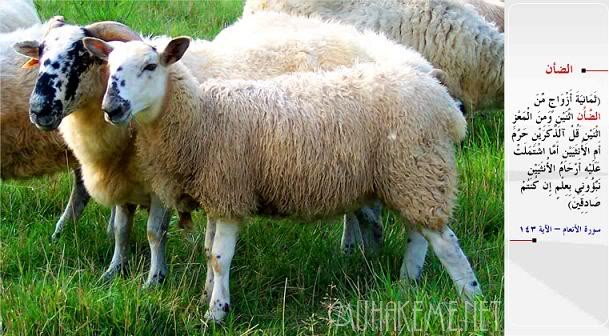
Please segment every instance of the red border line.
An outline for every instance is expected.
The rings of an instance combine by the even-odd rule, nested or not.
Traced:
[[[582,68],[581,71],[582,73],[593,72],[608,72],[609,70],[605,69],[592,69]]]
[[[513,242],[524,242],[537,243],[537,239],[535,238],[531,238],[533,239],[511,239],[508,241]]]

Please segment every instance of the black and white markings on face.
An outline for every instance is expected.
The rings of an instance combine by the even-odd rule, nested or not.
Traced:
[[[115,76],[112,76],[110,84],[107,91],[107,95],[109,99],[109,109],[106,110],[106,112],[110,118],[125,117],[123,116],[119,116],[119,114],[124,114],[130,112],[131,107],[131,103],[125,99],[120,96],[119,83],[120,80]],[[124,80],[121,81],[124,82]]]
[[[83,27],[66,25],[51,30],[39,47],[40,65],[39,73],[35,88],[30,101],[31,105],[30,113],[46,119],[53,118],[60,119],[72,112],[68,109],[78,106],[78,101],[81,97],[79,89],[82,75],[88,71],[92,65],[100,65],[102,61],[90,55],[82,43],[82,38],[90,35]]]
[[[166,87],[167,75],[166,68],[161,65],[159,55],[154,48],[142,41],[132,41],[128,42],[110,42],[113,51],[108,55],[107,68],[110,76],[101,108],[105,111],[106,120],[117,124],[128,119],[136,116],[141,123],[156,119],[158,110],[149,108],[157,105],[164,96]],[[120,117],[119,112],[124,116]]]

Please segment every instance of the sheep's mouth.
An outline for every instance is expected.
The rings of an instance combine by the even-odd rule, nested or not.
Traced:
[[[110,123],[114,125],[119,126],[125,125],[129,123],[131,119],[131,114],[128,110],[127,112],[119,115],[117,115],[109,116],[106,112],[104,115],[105,120]]]
[[[60,122],[56,122],[51,125],[43,125],[35,124],[35,125],[39,130],[46,131],[51,131],[56,130],[59,126]]]
[[[51,131],[56,130],[61,122],[61,119],[55,118],[41,118],[35,115],[30,113],[30,119],[31,123],[35,125],[39,130],[46,131]]]

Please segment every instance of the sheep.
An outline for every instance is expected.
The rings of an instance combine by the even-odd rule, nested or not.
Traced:
[[[55,17],[44,24],[36,24],[26,29],[21,29],[8,33],[0,34],[0,76],[2,83],[0,90],[0,176],[1,180],[20,180],[55,174],[71,168],[74,182],[68,203],[60,218],[57,222],[52,237],[53,241],[58,239],[67,221],[76,221],[80,216],[89,200],[89,196],[84,187],[77,161],[67,147],[58,132],[42,132],[36,129],[30,122],[28,118],[28,98],[33,89],[36,77],[36,72],[20,67],[27,59],[20,55],[15,53],[12,47],[14,43],[23,39],[40,39],[48,28],[63,20],[63,17]],[[6,12],[0,9],[0,13]],[[25,20],[16,20],[20,22]]]
[[[365,63],[326,72],[306,72],[283,75],[269,80],[234,80],[210,79],[200,84],[180,61],[191,40],[182,36],[171,41],[162,52],[141,41],[107,43],[96,38],[84,38],[83,43],[91,53],[108,62],[110,79],[102,103],[107,121],[113,124],[137,128],[136,151],[141,171],[161,201],[169,207],[178,207],[185,198],[197,201],[216,222],[210,259],[215,278],[206,319],[220,322],[230,309],[229,271],[239,230],[247,218],[261,214],[284,217],[323,218],[351,210],[375,197],[399,213],[428,240],[452,278],[458,291],[468,300],[482,293],[478,281],[454,234],[448,226],[456,199],[457,179],[454,145],[464,139],[467,122],[446,89],[432,76],[405,66],[393,66]],[[154,68],[142,76],[141,68]]]
[[[90,127],[80,133],[61,130],[62,136],[80,163],[83,180],[86,189],[97,202],[113,207],[111,218],[114,230],[115,247],[112,261],[102,278],[108,280],[112,278],[125,267],[129,234],[136,205],[149,206],[148,233],[151,250],[151,268],[145,286],[155,285],[163,281],[167,271],[164,255],[165,232],[172,212],[158,205],[156,201],[136,179],[132,180],[133,175],[127,162],[120,160],[120,154],[126,155],[132,147],[121,145],[119,149],[112,148],[112,141],[129,135],[127,131],[102,127],[97,131],[96,126],[105,126],[101,112],[96,114],[76,113],[71,121]],[[119,24],[100,23],[82,27],[71,26],[61,22],[50,28],[41,43],[34,41],[26,41],[15,44],[16,50],[31,58],[25,65],[40,64],[36,85],[30,99],[30,119],[39,128],[46,131],[56,129],[61,119],[57,120],[35,113],[37,109],[48,107],[53,117],[65,110],[99,111],[99,102],[104,86],[98,82],[98,71],[103,70],[101,62],[96,62],[83,47],[81,42],[74,44],[73,40],[79,41],[84,35],[101,37],[109,40],[139,37],[136,33]],[[84,86],[79,85],[81,79],[90,85]],[[94,64],[94,74],[88,71]],[[53,120],[57,124],[49,124],[48,120]],[[96,141],[89,141],[97,134]],[[96,167],[104,168],[96,171]],[[100,120],[94,116],[101,116]]]
[[[503,2],[492,0],[460,0],[467,6],[468,6],[478,13],[483,17],[489,22],[495,25],[500,32],[504,32],[504,12],[505,6]]]
[[[445,76],[443,72],[436,69],[415,50],[390,42],[384,35],[367,30],[360,32],[352,26],[335,22],[326,22],[317,18],[308,18],[276,12],[259,12],[241,19],[219,33],[213,41],[214,47],[206,52],[218,51],[214,56],[202,57],[220,62],[234,58],[230,56],[240,52],[234,48],[249,50],[238,59],[242,61],[236,64],[220,66],[212,63],[204,63],[204,69],[230,69],[233,73],[235,68],[246,67],[247,76],[241,78],[259,79],[272,77],[267,64],[279,64],[278,69],[284,68],[305,71],[314,68],[321,70],[332,70],[338,65],[350,65],[356,60],[360,62],[374,62],[386,64],[403,64],[414,67],[418,70],[431,73],[442,81]],[[382,226],[380,221],[381,207],[380,202],[373,202],[371,206],[365,207],[345,215],[341,245],[346,254],[351,254],[355,246],[362,245],[366,250],[377,251],[382,241]],[[412,230],[411,235],[413,241],[426,241],[421,237],[417,238],[418,232]],[[206,78],[205,74],[198,73],[196,68],[191,68],[197,79]],[[213,77],[218,78],[236,78],[216,72]],[[422,244],[411,250],[427,250],[427,246]],[[257,69],[262,69],[262,74],[253,73]],[[293,60],[301,60],[301,65],[296,64]],[[272,74],[279,75],[284,71],[276,71]],[[197,55],[203,54],[195,51]]]
[[[0,33],[6,33],[14,31],[21,28],[27,28],[41,23],[32,0],[12,0],[10,1],[0,1]]]
[[[260,10],[281,11],[296,15],[313,16],[317,15],[323,19],[330,19],[352,24],[361,29],[370,29],[387,34],[389,38],[418,51],[437,68],[441,69],[447,74],[445,83],[451,93],[463,101],[466,112],[497,106],[503,104],[504,35],[477,13],[472,7],[456,0],[366,0],[344,1],[314,0],[303,1],[291,0],[247,0],[244,9],[244,18]]]
[[[103,94],[104,88],[100,86],[99,73],[105,71],[102,65],[81,54],[79,40],[85,33],[81,27],[65,25],[57,32],[51,31],[52,38],[59,37],[58,42],[45,43],[45,50],[50,50],[50,55],[61,55],[62,59],[49,59],[46,66],[41,67],[39,78],[58,76],[61,83],[58,88],[53,81],[38,81],[36,90],[32,96],[32,103],[45,105],[47,101],[60,101],[62,109],[44,108],[34,107],[30,116],[39,127],[50,129],[57,127],[65,115],[71,114],[61,126],[62,133],[71,146],[78,146],[80,142],[98,147],[101,138],[104,146],[114,148],[113,152],[104,154],[115,162],[115,157],[129,153],[128,147],[129,131],[120,131],[113,127],[103,125],[103,115],[97,102]],[[319,41],[302,39],[300,45],[294,37],[284,38],[283,45],[276,40],[276,36],[269,36],[266,43],[243,47],[239,44],[229,47],[229,38],[214,43],[199,41],[192,52],[186,55],[184,60],[200,79],[215,77],[229,76],[242,78],[271,76],[303,68],[298,62],[303,62],[309,69],[326,68],[356,61],[361,57],[367,57],[362,50],[355,48],[352,55],[331,59],[337,54],[324,51],[323,47],[329,44],[340,46],[336,50],[341,50],[345,42],[341,42],[342,34],[335,34],[325,40],[322,33],[326,27],[322,24],[317,31]],[[417,60],[419,68],[426,71],[433,68],[421,57],[379,37],[373,43],[375,51],[386,50],[384,57],[391,57],[392,54],[407,55],[414,66]],[[101,181],[99,187],[89,184],[88,189],[111,190],[116,193],[102,192],[94,197],[103,203],[112,204],[116,199],[120,199],[117,194],[125,194],[131,187],[118,187],[115,182],[111,187],[105,187],[108,181]],[[105,277],[110,279],[122,265],[126,257],[118,242],[126,243],[126,238],[116,238],[115,255]],[[18,46],[19,51],[37,59],[38,43],[30,42]],[[77,98],[66,99],[65,82],[73,81],[75,89],[72,96]],[[372,206],[370,210],[361,212],[362,221],[370,221],[371,211],[380,211]],[[304,53],[315,58],[316,62],[311,64],[299,57]],[[168,42],[166,38],[154,39],[155,44],[162,46]],[[124,210],[123,220],[127,220],[132,212]],[[266,64],[255,63],[256,58],[267,60]],[[55,64],[63,71],[58,74],[53,71]],[[115,236],[125,234],[125,229],[115,231]],[[284,59],[294,59],[294,63],[284,63]],[[79,125],[78,120],[86,119],[84,125]],[[47,93],[52,96],[45,97],[37,92]],[[85,173],[85,183],[88,175],[94,175],[89,171]],[[83,132],[92,127],[96,132]],[[347,227],[355,225],[352,221],[346,223]],[[361,40],[363,35],[353,30]],[[268,16],[267,20],[273,20],[276,16]],[[136,34],[132,32],[126,35],[132,37]],[[65,49],[72,51],[67,56]],[[126,30],[125,26],[119,26],[121,30]],[[365,45],[365,38],[359,45]],[[81,116],[94,116],[85,119]],[[159,266],[154,269],[166,269]],[[250,64],[244,68],[242,64]],[[375,57],[382,57],[380,53]]]
[[[377,33],[370,30],[358,31],[354,26],[337,22],[327,22],[318,18],[297,16],[278,12],[261,12],[240,19],[232,25],[224,29],[214,38],[213,42],[218,52],[227,52],[224,48],[260,49],[266,58],[270,56],[266,49],[270,48],[278,50],[278,54],[295,54],[287,59],[277,57],[273,62],[293,62],[292,66],[284,64],[283,68],[294,68],[293,72],[300,71],[305,71],[315,68],[322,70],[332,70],[338,65],[352,64],[353,60],[357,58],[359,62],[374,62],[386,64],[404,64],[415,68],[420,71],[430,72],[435,68],[420,53],[411,48],[399,45],[391,41],[381,33]],[[251,56],[245,61],[259,63],[261,68],[267,67],[259,56],[250,52]],[[300,60],[295,51],[302,53],[301,59],[309,58],[300,65],[292,60]],[[243,65],[248,73],[252,72],[250,65]],[[278,71],[271,75],[278,75],[283,74]],[[199,77],[196,72],[194,77]],[[217,67],[221,69],[227,67]]]
[[[197,69],[204,71],[230,69],[231,73],[248,73],[241,78],[257,79],[266,78],[283,73],[285,68],[303,72],[311,69],[330,70],[339,65],[350,65],[356,60],[360,62],[374,62],[386,64],[406,64],[424,72],[436,73],[439,77],[443,77],[417,51],[392,43],[384,35],[369,31],[358,32],[353,26],[334,22],[325,22],[316,18],[307,18],[275,12],[260,12],[239,21],[220,32],[213,41],[214,48],[206,48],[206,52],[194,51],[195,56],[205,54],[203,67],[190,68],[198,79],[210,77]],[[377,251],[382,241],[382,226],[380,221],[381,207],[380,202],[373,202],[371,206],[365,207],[345,215],[341,243],[342,249],[347,254],[351,254],[356,246],[361,245],[368,251]],[[234,48],[246,50],[238,63],[222,65],[218,63],[232,62],[233,56],[240,52]],[[216,72],[211,77],[220,78],[235,78],[234,75]],[[414,239],[418,232],[414,231],[410,233]],[[268,64],[274,64],[275,71],[269,68]],[[241,66],[245,70],[235,70]],[[428,249],[422,245],[422,249]]]

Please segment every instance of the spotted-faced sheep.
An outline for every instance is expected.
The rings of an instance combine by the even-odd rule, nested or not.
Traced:
[[[112,219],[114,226],[115,249],[111,263],[103,277],[108,280],[113,277],[125,266],[130,229],[136,205],[149,206],[148,233],[151,249],[151,270],[145,285],[154,285],[163,280],[166,273],[166,265],[164,255],[164,239],[171,212],[159,205],[155,198],[150,195],[144,184],[138,183],[133,167],[126,158],[132,153],[133,146],[114,146],[116,138],[120,140],[130,136],[129,131],[115,128],[110,129],[104,121],[99,106],[105,83],[99,83],[99,73],[104,68],[101,61],[91,57],[82,45],[80,39],[84,36],[95,36],[108,40],[141,38],[122,24],[104,22],[83,27],[71,26],[62,22],[48,30],[41,43],[37,41],[25,41],[16,44],[14,48],[31,59],[27,64],[40,64],[36,84],[30,98],[30,120],[39,128],[45,130],[55,130],[61,121],[64,111],[81,111],[70,116],[62,125],[67,127],[61,129],[62,137],[80,162],[84,184],[87,190],[96,201],[113,207]],[[70,124],[80,125],[78,131],[70,128]],[[99,112],[87,114],[88,111]],[[82,81],[87,85],[80,85]]]
[[[455,0],[363,0],[347,1],[313,0],[304,1],[292,0],[247,0],[244,10],[244,17],[261,10],[280,11],[298,15],[310,16],[315,15],[325,19],[336,20],[352,24],[361,29],[370,29],[384,33],[390,38],[418,51],[437,68],[442,69],[446,74],[446,84],[452,94],[461,99],[467,112],[503,104],[504,35],[475,11],[471,6]]]
[[[37,24],[25,29],[21,29],[8,33],[0,34],[0,76],[2,83],[0,87],[0,176],[2,180],[25,179],[50,175],[72,169],[74,181],[69,201],[62,215],[56,224],[52,239],[57,239],[61,233],[66,223],[78,219],[90,198],[83,184],[77,160],[68,149],[58,132],[43,132],[35,128],[29,120],[28,115],[29,105],[28,101],[36,80],[36,72],[30,69],[24,69],[20,66],[28,60],[23,56],[16,53],[11,46],[16,42],[30,39],[34,40],[41,39],[44,33],[52,26],[64,19],[60,17],[55,17],[43,24]]]
[[[184,198],[196,200],[216,222],[211,254],[214,282],[207,318],[216,321],[223,319],[229,310],[229,271],[239,229],[249,217],[262,214],[303,218],[319,218],[350,211],[370,199],[377,198],[400,214],[428,240],[452,278],[459,292],[468,300],[482,292],[474,273],[448,224],[452,214],[457,192],[457,176],[454,145],[465,137],[466,122],[453,99],[439,82],[429,75],[405,66],[386,66],[367,63],[328,72],[296,73],[260,81],[211,79],[200,84],[179,61],[189,45],[190,38],[176,38],[161,52],[141,41],[106,43],[96,38],[84,38],[85,47],[102,59],[107,59],[110,77],[102,105],[109,122],[119,125],[129,124],[133,117],[139,134],[135,141],[141,170],[162,202],[170,206],[178,206]],[[154,68],[142,76],[143,68]]]
[[[132,133],[128,130],[118,130],[114,127],[104,124],[103,115],[99,108],[99,101],[104,90],[99,83],[105,83],[104,66],[82,55],[78,38],[85,37],[85,31],[80,27],[66,25],[51,35],[59,38],[58,42],[45,43],[45,50],[51,50],[50,55],[59,55],[62,59],[46,59],[41,69],[37,85],[42,93],[46,92],[54,97],[45,97],[34,92],[32,101],[43,105],[33,107],[32,119],[42,128],[52,128],[57,126],[64,116],[71,115],[61,124],[61,129],[69,144],[81,149],[75,151],[81,161],[100,155],[107,157],[110,162],[103,168],[97,167],[85,173],[85,182],[90,181],[88,188],[98,190],[101,194],[93,196],[107,203],[117,200],[130,198],[128,191],[142,189],[131,183],[134,179],[115,177],[115,171],[130,177],[134,173],[129,167],[129,140]],[[355,47],[347,48],[342,53],[353,52],[347,56],[338,57],[335,53],[328,52],[320,46],[340,51],[349,39],[341,38],[342,34],[321,34],[324,28],[323,24],[317,31],[317,40],[309,38],[302,41],[286,37],[282,39],[283,45],[273,36],[269,36],[264,43],[246,46],[235,44],[227,49],[227,42],[213,42],[199,41],[185,59],[186,64],[202,79],[212,77],[263,78],[300,69],[312,70],[353,63],[362,58],[374,59]],[[384,56],[391,59],[392,52],[409,55],[400,59],[406,60],[426,71],[432,68],[420,55],[408,51],[380,37],[373,39],[370,32],[369,37],[375,53],[385,49]],[[112,276],[125,259],[124,250],[117,245],[111,266],[107,275]],[[63,82],[75,81],[74,91],[69,96]],[[302,60],[302,53],[315,58],[317,62],[312,64]],[[98,173],[101,168],[105,174],[96,174],[98,183],[86,178],[89,174]],[[359,35],[360,45],[365,45],[365,36],[351,28],[352,32]],[[168,40],[163,38],[153,40],[158,47],[166,44]],[[46,104],[56,100],[60,101],[63,110]],[[362,220],[369,221],[371,216],[370,211],[361,213]],[[93,150],[104,151],[91,156],[91,149],[86,146],[93,146]],[[253,62],[258,58],[266,60],[266,64]],[[47,82],[39,80],[52,76],[53,81]],[[125,229],[115,231],[115,235],[124,234]],[[125,238],[116,238],[117,242],[127,242]],[[285,59],[295,59],[290,63],[286,63]],[[117,180],[109,184],[108,178]],[[306,62],[304,67],[297,62]],[[32,51],[29,56],[37,57]],[[101,71],[103,80],[98,79]],[[27,47],[21,52],[28,53]],[[58,88],[55,81],[61,82]],[[72,52],[66,55],[66,49]],[[242,64],[250,64],[243,68]],[[124,156],[124,160],[117,159]],[[79,68],[73,69],[77,64]]]

